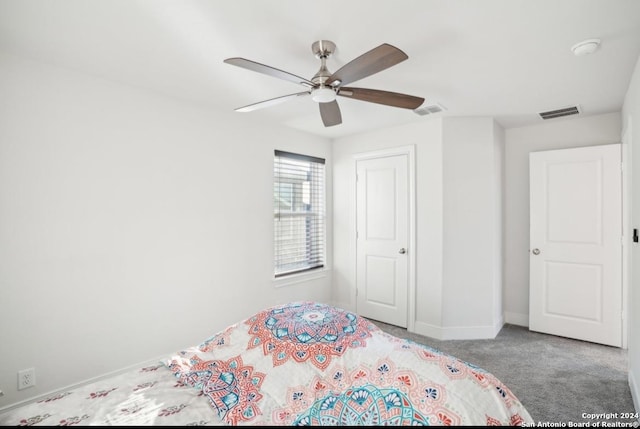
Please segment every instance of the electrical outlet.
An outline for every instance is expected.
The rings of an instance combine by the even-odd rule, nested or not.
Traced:
[[[30,368],[28,369],[22,370],[18,372],[18,390],[22,390],[36,385],[36,377],[34,368]]]

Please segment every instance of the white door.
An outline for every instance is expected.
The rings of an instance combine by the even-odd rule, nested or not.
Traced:
[[[357,177],[357,200],[356,213],[357,243],[356,302],[358,314],[369,318],[402,327],[407,327],[409,276],[409,253],[414,250],[409,248],[409,190],[408,157],[405,153],[356,161]]]
[[[530,330],[620,347],[622,338],[622,235],[621,148],[618,144],[530,153]]]

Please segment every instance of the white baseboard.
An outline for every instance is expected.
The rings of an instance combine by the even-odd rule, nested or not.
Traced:
[[[38,401],[45,399],[53,395],[80,387],[112,376],[116,376],[136,368],[155,365],[159,364],[172,354],[168,353],[160,357],[142,362],[104,374],[94,377],[57,389],[52,390],[45,393],[39,394],[27,399],[1,407],[0,408],[0,413],[1,413]]]
[[[529,327],[529,314],[514,313],[510,312],[504,312],[505,319],[505,323],[526,327]]]
[[[418,321],[415,322],[414,327],[414,333],[415,333],[439,340],[461,340],[484,339],[491,339],[495,338],[502,328],[504,321],[501,317],[493,326],[450,327],[441,327]]]
[[[634,375],[634,373],[630,368],[628,375],[630,389],[632,397],[635,410],[636,413],[640,413],[640,386],[637,382],[637,380]],[[640,422],[640,419],[637,420]]]
[[[502,329],[505,324],[505,321],[503,315],[500,315],[499,319],[496,321],[493,327],[493,333],[494,331],[492,338],[495,338],[499,333]]]
[[[414,326],[414,333],[428,337],[436,339],[441,340],[443,336],[442,328],[441,327],[418,321],[415,321]]]

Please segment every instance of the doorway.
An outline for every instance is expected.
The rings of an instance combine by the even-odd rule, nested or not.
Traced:
[[[531,330],[618,347],[622,346],[622,192],[621,144],[606,145],[530,153],[530,299],[529,326]]]
[[[415,293],[415,222],[414,209],[415,205],[414,186],[415,180],[413,146],[409,146],[356,155],[356,311],[363,316],[386,323],[406,328],[410,325],[409,320],[413,320],[413,305]]]

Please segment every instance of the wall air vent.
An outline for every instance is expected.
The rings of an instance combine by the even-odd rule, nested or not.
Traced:
[[[581,113],[579,106],[571,106],[565,108],[548,111],[542,112],[539,113],[540,117],[544,120],[573,115]]]
[[[422,116],[432,114],[439,113],[446,110],[441,104],[437,103],[436,104],[430,105],[421,106],[415,109],[414,110],[415,113]]]

